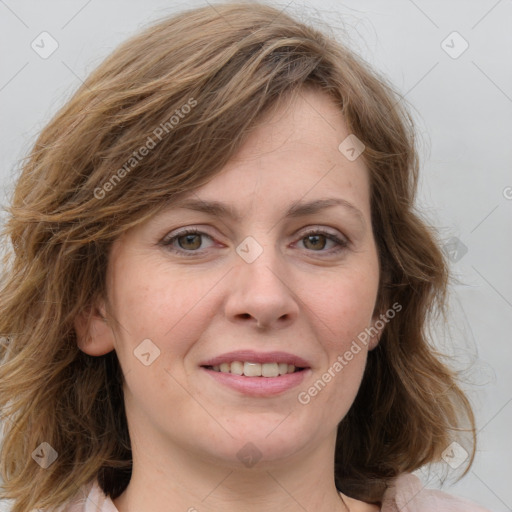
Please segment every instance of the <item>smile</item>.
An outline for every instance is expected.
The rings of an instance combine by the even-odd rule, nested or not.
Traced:
[[[226,362],[219,365],[209,366],[205,367],[217,372],[234,374],[235,375],[250,377],[259,377],[274,378],[279,376],[293,373],[302,370],[302,368],[298,368],[291,364],[274,362],[270,363],[263,363],[234,361],[230,363]]]

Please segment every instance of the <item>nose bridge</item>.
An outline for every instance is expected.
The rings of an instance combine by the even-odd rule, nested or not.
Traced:
[[[298,306],[293,291],[287,281],[287,272],[282,258],[273,241],[272,235],[267,232],[260,235],[248,236],[237,246],[236,251],[239,259],[233,276],[227,304],[227,314],[231,319],[246,318],[252,318],[259,326],[270,325],[275,321],[295,318],[298,313]],[[260,239],[263,243],[257,241],[256,236]]]
[[[261,244],[254,236],[248,236],[237,246],[236,251],[241,261],[238,262],[240,280],[248,283],[257,288],[261,285],[263,289],[267,289],[277,287],[282,287],[285,273],[279,253],[274,242],[271,233],[267,233],[256,235],[261,240]]]

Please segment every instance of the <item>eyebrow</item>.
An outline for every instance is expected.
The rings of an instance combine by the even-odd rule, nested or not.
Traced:
[[[308,202],[296,202],[292,204],[284,214],[284,218],[297,218],[309,215],[315,214],[321,211],[334,206],[341,206],[354,215],[366,226],[365,218],[361,211],[348,201],[340,198],[324,198]],[[178,201],[172,207],[187,209],[204,213],[221,218],[230,218],[237,222],[241,222],[241,214],[231,205],[212,200],[213,201],[190,199]]]

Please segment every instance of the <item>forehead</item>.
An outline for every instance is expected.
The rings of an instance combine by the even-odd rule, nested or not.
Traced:
[[[219,200],[239,203],[260,201],[259,205],[289,203],[294,200],[314,201],[326,196],[357,203],[361,209],[369,208],[369,175],[363,158],[349,159],[339,148],[350,134],[340,109],[326,93],[316,90],[306,90],[300,92],[293,102],[284,102],[278,110],[263,118],[251,132],[238,152],[209,182],[193,192],[182,195],[181,200]]]
[[[350,134],[341,110],[332,97],[322,90],[314,88],[300,89],[295,95],[289,95],[278,102],[275,108],[263,115],[251,132],[248,138],[233,160],[258,157],[263,153],[283,151],[293,151],[295,146],[303,144],[323,151],[326,155],[333,155],[338,156],[339,151],[338,147],[340,142]]]

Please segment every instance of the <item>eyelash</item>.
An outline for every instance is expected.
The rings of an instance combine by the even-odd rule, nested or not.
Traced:
[[[192,250],[177,249],[171,245],[179,238],[192,234],[205,236],[211,239],[213,238],[206,233],[194,228],[190,228],[182,231],[166,239],[162,240],[161,245],[162,245],[172,252],[187,257],[197,255],[201,255],[208,249],[200,250]],[[322,229],[312,229],[302,234],[300,238],[302,240],[312,235],[323,235],[328,239],[339,245],[334,250],[326,251],[323,250],[319,251],[307,250],[310,252],[322,254],[321,253],[335,254],[347,248],[349,244],[347,240],[342,240],[335,235]]]

